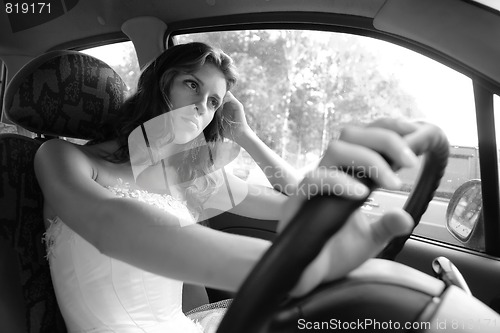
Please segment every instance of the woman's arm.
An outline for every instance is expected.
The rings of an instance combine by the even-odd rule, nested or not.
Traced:
[[[101,253],[163,276],[188,282],[232,291],[236,291],[254,265],[270,245],[268,241],[224,233],[197,225],[180,227],[178,217],[145,203],[132,199],[119,198],[93,180],[95,174],[92,162],[80,149],[70,143],[59,140],[52,140],[43,144],[37,153],[35,160],[35,171],[47,205],[58,216],[73,230],[97,248]]]
[[[230,121],[231,125],[231,135],[236,142],[249,153],[265,174],[270,182],[273,188],[282,193],[288,195],[295,192],[298,185],[303,177],[297,170],[278,155],[262,141],[248,125],[245,117],[243,105],[234,96],[231,92],[227,92],[224,101],[223,111],[224,117]]]
[[[171,278],[221,289],[236,291],[254,266],[270,245],[268,241],[225,233],[197,225],[181,227],[177,217],[164,211],[133,199],[118,198],[95,181],[95,171],[92,160],[76,146],[60,140],[53,140],[42,145],[35,158],[35,171],[47,205],[73,230],[105,254],[151,272]],[[369,223],[355,213],[350,220],[329,242],[317,258],[304,272],[293,293],[298,294],[306,293],[323,281],[340,277],[375,254],[393,237],[407,232],[411,226],[411,219],[401,211],[385,215],[378,221]],[[390,188],[395,188],[398,179],[384,159],[373,148],[403,166],[409,165],[405,159],[407,146],[402,136],[394,135],[393,131],[379,128],[372,130],[350,131],[346,139],[353,143],[333,143],[322,160],[323,166],[334,167],[341,165],[350,165],[354,159],[359,166],[371,166],[380,170],[373,178],[378,184]],[[330,189],[339,186],[346,188],[364,188],[362,184],[345,174],[313,173],[303,182],[319,185],[325,195]],[[288,204],[282,214],[280,230],[284,228],[303,200],[308,198],[300,193],[287,199]],[[354,191],[347,196],[357,197],[365,195],[362,191]]]
[[[223,212],[229,211],[233,214],[263,220],[271,220],[275,221],[280,219],[282,208],[287,196],[267,186],[248,183],[233,175],[220,169],[220,176],[224,181],[214,194],[209,197],[203,204],[205,211],[204,217],[208,219]]]

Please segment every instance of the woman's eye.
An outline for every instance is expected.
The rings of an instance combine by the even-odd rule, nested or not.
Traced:
[[[219,104],[218,100],[214,99],[211,99],[210,104],[210,106],[214,109],[218,108]]]
[[[197,90],[198,86],[198,84],[196,82],[188,80],[189,81],[185,81],[185,83],[189,88],[193,90]]]

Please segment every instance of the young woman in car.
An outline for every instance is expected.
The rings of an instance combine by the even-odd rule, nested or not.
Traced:
[[[116,137],[81,146],[57,139],[46,142],[38,151],[35,161],[36,174],[45,197],[45,218],[50,222],[47,232],[48,254],[57,298],[69,331],[170,332],[200,332],[202,328],[184,315],[181,309],[183,281],[236,292],[252,268],[270,245],[268,241],[220,232],[195,223],[206,216],[205,208],[228,209],[228,191],[233,199],[229,207],[233,213],[264,219],[280,219],[279,230],[283,229],[309,194],[299,189],[314,188],[326,194],[337,188],[336,195],[363,197],[368,189],[355,179],[334,170],[340,166],[356,166],[378,171],[373,176],[376,183],[390,189],[397,189],[400,181],[381,155],[385,155],[400,166],[413,166],[415,159],[404,138],[415,131],[417,125],[402,121],[384,120],[365,128],[351,128],[344,131],[340,140],[331,143],[315,171],[303,178],[261,141],[249,127],[245,119],[243,107],[229,91],[236,81],[231,59],[223,53],[204,44],[193,43],[171,47],[147,67],[141,76],[137,91],[122,107],[123,118],[116,123]],[[319,284],[342,276],[378,252],[392,237],[409,232],[412,224],[411,218],[401,210],[396,210],[369,224],[360,213],[355,213],[306,270],[290,295],[295,296],[307,293]],[[206,151],[218,155],[217,145],[228,132],[233,140],[246,149],[264,171],[275,188],[283,192],[248,184],[229,174],[223,174],[216,156],[207,156]],[[151,141],[146,143],[147,149],[159,144],[156,158],[150,154],[152,175],[157,175],[155,167],[162,164],[161,171],[169,183],[164,192],[158,191],[153,177],[148,177],[148,167],[140,169],[127,139],[138,129],[148,133]],[[170,132],[155,137],[154,127],[164,115],[169,115]]]

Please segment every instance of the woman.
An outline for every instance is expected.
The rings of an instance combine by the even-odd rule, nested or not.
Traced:
[[[198,332],[202,329],[181,312],[181,295],[183,282],[236,291],[255,264],[270,245],[268,241],[223,233],[195,223],[196,217],[201,221],[208,208],[223,210],[230,208],[233,213],[268,219],[280,219],[279,230],[284,228],[308,194],[302,190],[313,186],[324,194],[339,188],[346,189],[340,195],[363,198],[368,191],[361,183],[342,173],[333,171],[341,165],[376,168],[377,172],[373,177],[378,184],[390,189],[398,188],[400,181],[380,154],[384,154],[399,166],[413,166],[416,159],[403,138],[415,131],[417,125],[402,121],[384,120],[365,128],[353,128],[344,131],[341,139],[330,145],[316,170],[303,179],[259,139],[246,123],[242,106],[229,91],[236,81],[232,62],[228,56],[204,44],[194,43],[172,47],[147,67],[141,76],[137,91],[123,106],[123,117],[116,125],[116,137],[81,146],[58,140],[47,141],[36,154],[35,169],[45,199],[45,216],[48,222],[47,238],[52,276],[58,301],[69,331],[88,332]],[[290,295],[297,296],[306,293],[322,282],[340,277],[382,249],[391,238],[408,232],[412,224],[411,217],[399,210],[387,214],[376,223],[368,224],[359,213],[355,214],[308,267]],[[287,189],[286,193],[247,184],[236,178],[223,174],[217,163],[217,146],[228,127],[232,139],[245,148],[264,171],[276,189]],[[145,143],[148,149],[160,142],[156,154],[136,157],[137,147],[128,145],[136,129],[153,140]],[[160,118],[170,132],[158,137],[154,129]],[[164,182],[155,181],[159,164]],[[234,200],[227,206],[229,192]]]

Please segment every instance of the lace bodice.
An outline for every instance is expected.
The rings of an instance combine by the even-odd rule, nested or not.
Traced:
[[[182,313],[182,282],[159,276],[106,256],[64,224],[62,220],[56,217],[46,232],[46,241],[52,278],[58,302],[69,332],[119,332],[123,333],[148,332],[201,332],[201,328]],[[132,189],[126,186],[115,186],[107,188],[117,196],[132,198],[156,206],[180,217],[183,225],[195,222],[185,204],[169,196]]]
[[[172,213],[179,217],[182,226],[189,224],[194,223],[195,219],[187,207],[186,202],[176,199],[170,195],[166,194],[151,193],[145,190],[137,189],[133,189],[125,183],[120,181],[119,185],[113,186],[107,186],[106,188],[115,194],[116,196],[121,197],[132,198],[159,208]]]

